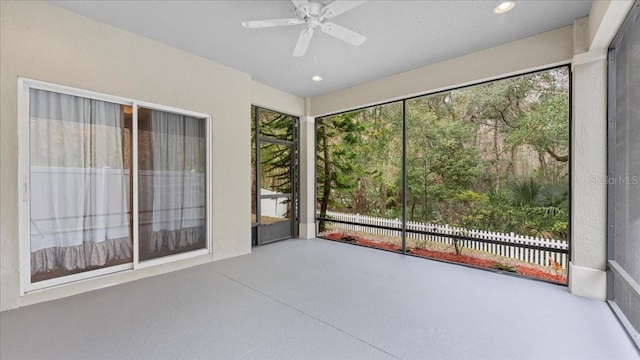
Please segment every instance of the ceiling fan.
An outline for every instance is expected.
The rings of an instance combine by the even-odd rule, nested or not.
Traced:
[[[369,1],[336,0],[325,6],[322,2],[310,2],[307,0],[291,0],[295,6],[295,18],[251,21],[242,22],[242,26],[249,29],[306,24],[307,28],[302,31],[299,36],[293,54],[294,57],[303,56],[308,48],[311,39],[314,33],[315,29],[319,27],[321,31],[355,46],[361,45],[366,39],[366,37],[345,27],[327,21],[345,12],[363,4]]]

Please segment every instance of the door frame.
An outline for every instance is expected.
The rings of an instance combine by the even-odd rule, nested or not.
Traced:
[[[299,118],[295,116],[253,105],[252,106],[254,110],[252,119],[253,125],[253,131],[252,135],[255,140],[253,151],[255,156],[255,162],[251,165],[255,167],[255,190],[256,197],[250,201],[256,201],[256,222],[252,224],[252,246],[259,246],[274,242],[291,238],[298,236],[299,212],[299,202],[298,198],[299,184]],[[261,195],[261,156],[260,151],[262,144],[284,145],[291,147],[291,165],[289,171],[291,182],[291,192],[286,194],[266,195]],[[287,116],[292,119],[292,140],[284,140],[271,137],[260,136],[260,112],[267,111]],[[282,221],[271,224],[261,224],[261,201],[268,198],[289,198],[291,202],[291,219],[287,221]]]

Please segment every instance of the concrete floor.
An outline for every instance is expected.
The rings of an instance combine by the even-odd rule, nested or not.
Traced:
[[[0,359],[8,359],[441,359],[640,359],[640,355],[606,304],[570,295],[565,287],[324,240],[289,240],[255,249],[252,254],[6,312],[0,314]]]

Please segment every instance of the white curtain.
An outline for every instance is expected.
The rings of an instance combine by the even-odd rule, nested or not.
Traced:
[[[160,111],[151,110],[151,132],[152,170],[146,172],[147,181],[140,181],[141,186],[152,186],[153,201],[152,210],[152,226],[149,246],[141,248],[141,258],[157,257],[154,253],[167,249],[171,252],[175,252],[184,247],[196,248],[205,247],[205,191],[205,121],[201,119]],[[147,177],[153,178],[150,182]]]
[[[131,259],[131,245],[129,221],[129,171],[124,168],[122,135],[123,129],[123,113],[121,105],[41,90],[30,89],[30,142],[31,184],[30,188],[31,228],[31,268],[32,276],[39,273],[58,270],[54,276],[66,275],[65,271],[106,266],[110,261]]]

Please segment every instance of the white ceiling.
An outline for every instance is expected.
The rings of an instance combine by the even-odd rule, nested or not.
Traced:
[[[359,47],[354,47],[317,30],[305,56],[296,59],[291,55],[303,25],[260,29],[246,29],[241,26],[241,21],[293,17],[294,5],[289,0],[263,1],[74,1],[50,1],[54,4],[88,17],[172,46],[250,74],[258,82],[301,97],[312,97],[374,80],[572,24],[574,19],[587,16],[591,6],[591,0],[520,0],[512,11],[501,15],[493,14],[493,8],[501,1],[479,0],[455,1],[372,1],[336,17],[332,21],[367,36],[367,41]],[[325,79],[318,83],[312,81],[311,77],[317,74]]]

